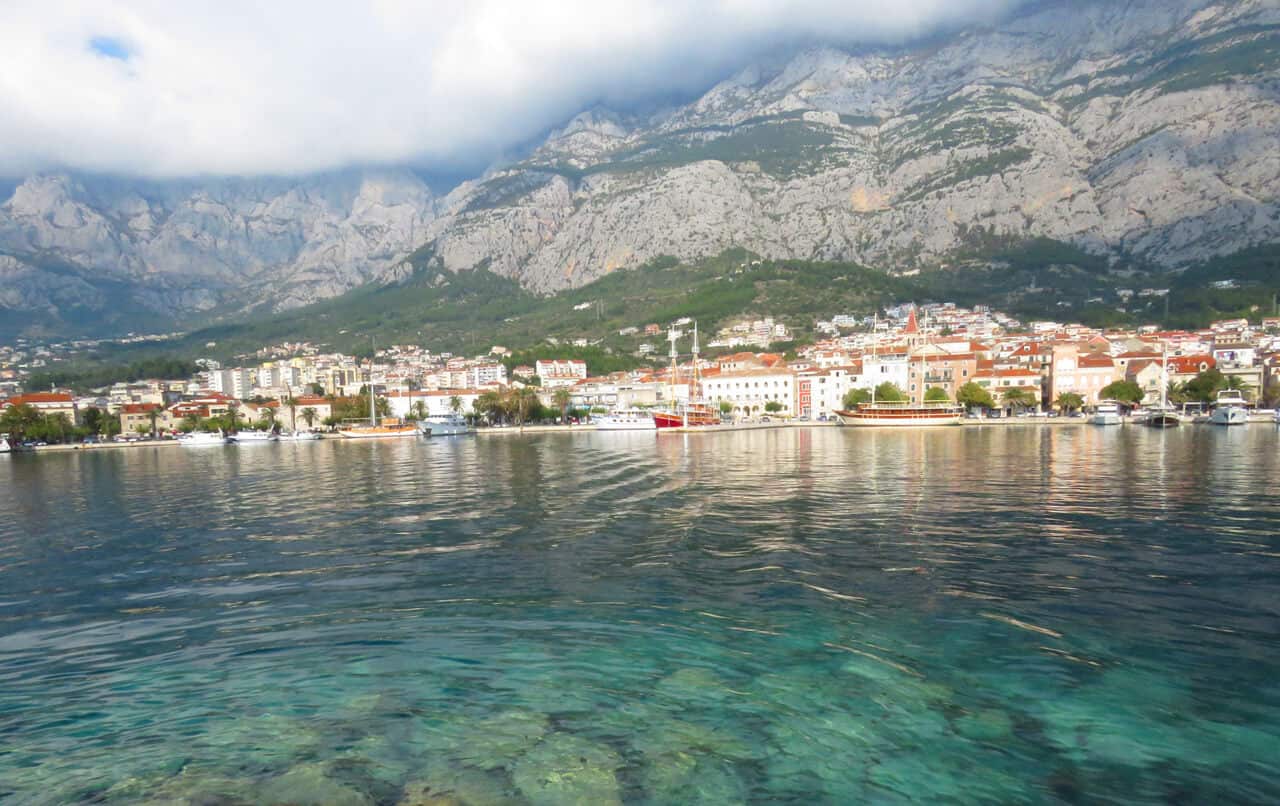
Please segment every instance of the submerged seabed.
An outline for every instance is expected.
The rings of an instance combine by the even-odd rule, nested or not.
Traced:
[[[624,433],[380,444],[281,444],[261,450],[148,451],[0,459],[0,585],[0,801],[19,803],[137,802],[386,804],[852,802],[1274,802],[1280,799],[1280,504],[1272,491],[1280,440],[1273,429],[1147,431],[1078,428],[891,432],[824,429],[681,436]]]

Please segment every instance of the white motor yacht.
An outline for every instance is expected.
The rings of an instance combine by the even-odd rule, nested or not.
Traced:
[[[594,426],[597,431],[649,431],[656,430],[656,424],[652,413],[642,409],[615,410],[598,417],[593,417]]]
[[[273,432],[257,430],[243,430],[238,432],[233,436],[234,442],[238,445],[264,444],[276,441],[278,436]]]
[[[474,433],[474,429],[470,427],[465,417],[459,414],[430,415],[420,421],[419,426],[424,436],[447,436],[462,435]]]
[[[313,431],[293,431],[289,432],[283,432],[278,435],[279,440],[284,441],[312,441],[321,439],[321,435],[317,432]]]
[[[1215,407],[1209,418],[1209,423],[1217,425],[1243,425],[1248,423],[1249,419],[1248,403],[1238,390],[1228,389],[1219,391],[1215,403]]]
[[[11,446],[7,438],[7,435],[0,435],[0,453],[7,453],[11,452]]]
[[[1110,401],[1104,401],[1097,405],[1094,412],[1087,420],[1088,424],[1105,426],[1116,425],[1121,425],[1123,422],[1118,404]]]
[[[182,445],[186,447],[204,447],[218,445],[225,445],[229,443],[229,438],[221,432],[192,432],[179,437],[177,441]]]

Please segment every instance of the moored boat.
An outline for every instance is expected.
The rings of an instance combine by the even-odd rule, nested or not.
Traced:
[[[311,431],[294,431],[290,432],[283,432],[278,435],[279,440],[284,441],[313,441],[321,439],[321,435],[317,432]]]
[[[1167,371],[1167,356],[1166,349],[1162,342],[1161,356],[1160,401],[1158,406],[1150,407],[1145,410],[1139,420],[1141,424],[1155,428],[1168,428],[1180,426],[1182,420],[1181,415],[1168,404],[1167,395],[1168,386]]]
[[[697,426],[701,427],[721,425],[721,418],[719,412],[707,404],[695,403],[680,404],[669,410],[652,411],[651,416],[655,429],[665,429]]]
[[[1108,401],[1103,401],[1096,406],[1094,412],[1087,420],[1088,424],[1106,426],[1121,425],[1123,421],[1118,403]]]
[[[474,429],[469,425],[465,417],[459,414],[428,415],[424,420],[419,421],[419,428],[424,436],[450,436],[474,433]]]
[[[233,437],[235,444],[240,445],[264,444],[276,441],[278,437],[274,432],[255,430],[243,430],[237,432]]]
[[[338,432],[342,437],[350,439],[374,439],[411,437],[430,434],[430,430],[422,431],[414,423],[406,423],[397,418],[386,418],[380,421],[377,416],[376,405],[377,396],[371,384],[369,394],[370,414],[367,422],[359,420],[351,421],[339,428]]]
[[[654,414],[646,410],[638,409],[615,410],[598,417],[592,417],[595,429],[601,431],[651,431],[657,429]]]
[[[840,424],[848,426],[906,427],[943,426],[960,425],[962,421],[963,408],[950,403],[918,404],[888,402],[862,404],[851,410],[837,410],[835,413]]]
[[[1248,403],[1238,390],[1228,389],[1218,391],[1214,409],[1211,414],[1209,420],[1210,424],[1231,426],[1248,424],[1249,418]]]
[[[230,444],[230,439],[220,431],[216,433],[212,432],[193,432],[180,436],[177,441],[184,447],[204,447]]]
[[[418,427],[412,424],[406,424],[394,419],[389,418],[378,424],[359,424],[341,427],[338,432],[342,437],[353,439],[384,438],[413,437],[423,433]]]
[[[7,435],[0,435],[0,453],[9,453],[12,449],[7,437]]]
[[[1164,406],[1162,407],[1153,407],[1143,411],[1137,421],[1143,425],[1155,428],[1168,428],[1180,426],[1182,422],[1182,414],[1170,407]]]

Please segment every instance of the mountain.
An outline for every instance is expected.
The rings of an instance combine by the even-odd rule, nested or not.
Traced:
[[[39,330],[81,332],[100,330],[162,330],[202,316],[259,307],[288,308],[337,295],[366,282],[395,280],[406,253],[424,240],[436,201],[429,187],[409,170],[365,170],[293,179],[269,178],[147,183],[108,178],[45,174],[26,178],[0,207],[0,307],[6,320]]]
[[[1041,4],[995,29],[965,31],[943,41],[896,51],[808,50],[778,65],[753,65],[713,88],[697,101],[653,120],[631,122],[599,112],[578,118],[525,161],[452,193],[435,223],[435,250],[444,268],[459,269],[481,262],[535,290],[556,291],[662,254],[698,257],[737,244],[765,256],[845,260],[901,269],[936,264],[975,241],[1045,237],[1171,269],[1280,238],[1280,7],[1266,0],[1220,3],[1197,0],[1133,0],[1126,2]]]
[[[999,250],[1040,237],[1065,242],[1119,265],[1172,271],[1280,239],[1280,8],[1271,0],[1127,0],[1120,2],[1039,2],[993,28],[975,28],[900,48],[814,48],[746,67],[688,104],[642,118],[597,107],[578,115],[525,157],[437,197],[408,170],[353,171],[316,177],[144,183],[62,175],[28,176],[0,208],[0,321],[0,331],[42,326],[160,330],[140,317],[146,312],[170,322],[207,320],[258,306],[286,309],[370,283],[391,283],[412,270],[402,257],[416,249],[428,268],[454,272],[481,267],[539,293],[558,292],[666,254],[695,260],[737,245],[767,258],[846,261],[895,270],[975,263]]]

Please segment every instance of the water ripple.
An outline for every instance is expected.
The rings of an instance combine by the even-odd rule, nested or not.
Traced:
[[[1276,430],[1008,428],[931,431],[781,430],[710,435],[548,435],[374,444],[330,441],[239,451],[135,450],[0,458],[0,633],[0,799],[22,804],[175,800],[278,802],[304,790],[313,800],[393,804],[414,794],[470,802],[626,802],[1107,801],[1276,802],[1280,705],[1280,501],[1268,492],[1280,463]]]

